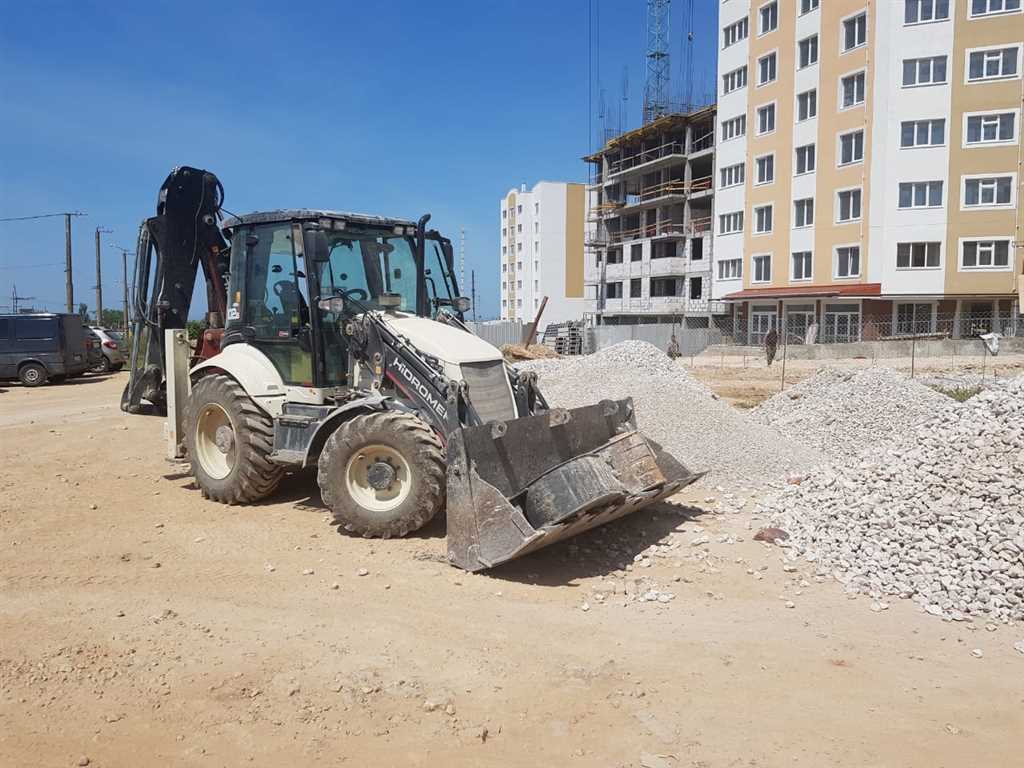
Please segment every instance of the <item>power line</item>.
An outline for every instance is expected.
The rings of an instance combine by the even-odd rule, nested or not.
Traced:
[[[26,265],[0,265],[0,270],[42,269],[63,266],[63,263],[55,262],[53,263]]]
[[[83,212],[75,211],[73,212],[50,213],[18,217],[10,217],[0,218],[0,222],[8,222],[34,220],[39,219],[66,216],[86,216],[87,214]]]

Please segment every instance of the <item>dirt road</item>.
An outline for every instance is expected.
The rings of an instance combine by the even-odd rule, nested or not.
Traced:
[[[371,541],[339,535],[332,527],[309,478],[292,478],[270,504],[231,509],[203,500],[182,467],[164,462],[160,419],[122,416],[116,404],[124,378],[120,375],[34,390],[2,385],[0,414],[0,765],[13,766],[233,766],[745,766],[1006,766],[1018,764],[1024,743],[1024,658],[1012,648],[1024,629],[941,622],[900,601],[875,614],[865,599],[849,600],[835,582],[816,583],[811,568],[784,573],[778,549],[752,541],[748,515],[715,516],[681,505],[667,505],[481,576],[463,573],[443,564],[443,525],[401,541]],[[640,588],[675,594],[668,602],[626,602],[621,592]],[[662,541],[647,561],[633,557]],[[699,487],[700,500],[716,493]]]

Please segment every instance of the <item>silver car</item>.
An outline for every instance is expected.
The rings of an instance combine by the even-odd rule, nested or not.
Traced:
[[[92,370],[97,371],[112,372],[121,370],[125,362],[125,344],[122,334],[118,331],[97,327],[89,327],[100,339],[103,358]]]

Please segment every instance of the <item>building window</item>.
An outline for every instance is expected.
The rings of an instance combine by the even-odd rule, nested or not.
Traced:
[[[739,185],[745,182],[745,163],[740,163],[720,169],[720,184],[721,188],[725,188]]]
[[[719,215],[720,223],[720,234],[723,235],[742,232],[743,228],[743,211],[736,212]]]
[[[753,283],[766,283],[771,281],[771,254],[757,255],[752,257],[753,273]]]
[[[539,253],[539,241],[534,241],[534,249],[535,253]]]
[[[819,8],[820,0],[800,0],[800,15],[804,15]]]
[[[522,250],[522,242],[518,242],[517,245],[517,252],[521,252]]]
[[[742,277],[742,258],[734,258],[722,260],[718,262],[718,280],[738,279]]]
[[[839,163],[840,166],[861,162],[864,160],[864,131],[861,129],[852,132],[840,135],[839,140],[840,144]]]
[[[775,30],[778,25],[778,2],[772,2],[759,8],[759,34],[763,35]]]
[[[517,225],[517,233],[522,233],[522,225],[521,223]]]
[[[896,333],[906,335],[912,334],[929,333],[933,332],[932,319],[934,305],[926,302],[896,303]]]
[[[726,26],[723,30],[723,48],[727,48],[747,38],[749,33],[748,18],[745,17],[730,25]]]
[[[642,281],[638,278],[630,279],[630,298],[641,298],[642,294]]]
[[[776,79],[777,75],[777,54],[774,52],[762,57],[758,61],[758,85],[764,85]]]
[[[812,279],[812,265],[813,259],[811,251],[793,252],[791,258],[792,270],[791,281],[808,281]]]
[[[859,220],[861,217],[861,209],[862,193],[861,189],[851,189],[837,192],[837,215],[836,219],[838,223],[844,223]]]
[[[505,228],[503,227],[501,232],[503,238],[507,236],[507,228]]]
[[[534,230],[535,234],[538,233],[539,233],[539,222],[534,222]]]
[[[534,259],[533,266],[535,272],[539,270],[539,261]]]
[[[813,225],[814,221],[814,202],[813,198],[806,198],[794,201],[794,227],[808,227]]]
[[[636,262],[642,260],[642,243],[635,243],[630,246],[631,261]]]
[[[899,184],[899,192],[898,205],[900,209],[941,207],[943,203],[943,181],[928,181],[926,182],[908,182]]]
[[[835,265],[835,278],[849,278],[858,277],[860,273],[860,247],[856,245],[850,246],[840,246],[835,249],[836,258]]]
[[[517,300],[517,308],[521,308],[522,306],[522,300],[523,299],[519,298]]]
[[[507,211],[506,209],[502,209],[501,214],[502,212],[502,218],[505,219],[507,218]]]
[[[813,172],[816,167],[816,149],[814,144],[809,144],[796,148],[796,175]]]
[[[949,19],[949,0],[905,0],[905,24],[912,24]]]
[[[979,240],[967,240],[961,241],[961,253],[960,268],[964,270],[1010,270],[1010,254],[1011,238],[1003,239]]]
[[[1005,13],[1018,12],[1021,10],[1022,6],[1021,0],[970,0],[970,14],[971,18],[982,16]]]
[[[1016,112],[999,113],[973,114],[965,116],[966,125],[965,132],[965,145],[969,146],[989,144],[1016,143]]]
[[[740,115],[740,116],[722,121],[722,141],[744,136],[746,132],[746,115]]]
[[[867,36],[867,12],[861,12],[855,16],[843,20],[842,25],[843,44],[842,47],[843,52],[849,51],[866,44]]]
[[[539,202],[535,202],[534,207],[534,209],[535,215],[539,214]]]
[[[815,34],[798,41],[798,67],[801,69],[814,65],[818,62],[818,35]]]
[[[756,184],[760,185],[774,183],[774,153],[756,158]]]
[[[797,94],[797,120],[802,121],[816,117],[817,113],[817,93],[816,88]]]
[[[902,83],[904,87],[927,85],[943,84],[947,83],[947,57],[945,55],[923,58],[907,59],[903,60],[903,79]]]
[[[982,177],[964,177],[964,207],[1011,207],[1013,203],[1013,197],[1014,175]]]
[[[907,148],[929,146],[942,146],[945,142],[945,119],[934,119],[932,120],[908,121],[901,122],[901,148]]]
[[[758,130],[758,135],[770,133],[775,130],[775,104],[773,103],[757,108]]]
[[[502,289],[504,292],[507,288],[507,283],[506,281],[502,281]]]
[[[508,265],[503,263],[502,266],[502,273],[506,273]]]
[[[518,280],[516,286],[518,290],[521,290],[523,288],[523,284],[522,280]]]
[[[747,68],[746,65],[723,75],[723,93],[728,94],[738,89],[746,86],[747,82]]]
[[[689,298],[692,300],[698,300],[702,299],[703,281],[702,277],[693,277],[689,279]]]
[[[517,214],[521,215],[522,213],[522,205],[520,204],[518,205],[517,206]]]
[[[940,267],[941,257],[941,244],[937,242],[914,242],[910,243],[897,243],[897,269],[933,269]]]
[[[1019,71],[1020,45],[1008,47],[968,51],[968,73],[967,78],[968,82],[977,82],[1017,77]]]
[[[847,109],[864,103],[865,99],[866,78],[864,70],[841,78],[840,97],[841,109]]]
[[[773,206],[769,203],[768,205],[758,206],[754,208],[755,222],[755,234],[766,234],[771,232],[773,228]]]
[[[623,295],[623,282],[616,282],[614,283],[609,283],[605,284],[605,298],[621,299]]]
[[[518,261],[517,264],[517,269],[518,271],[522,271],[523,269],[523,263],[522,261]]]
[[[502,246],[502,256],[506,256],[507,254],[507,246]]]
[[[679,295],[678,282],[676,278],[652,278],[650,285],[651,297],[673,297]]]

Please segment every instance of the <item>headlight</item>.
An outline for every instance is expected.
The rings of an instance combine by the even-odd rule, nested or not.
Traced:
[[[453,300],[452,307],[458,312],[464,313],[470,310],[471,306],[471,299],[468,297],[457,297]]]

